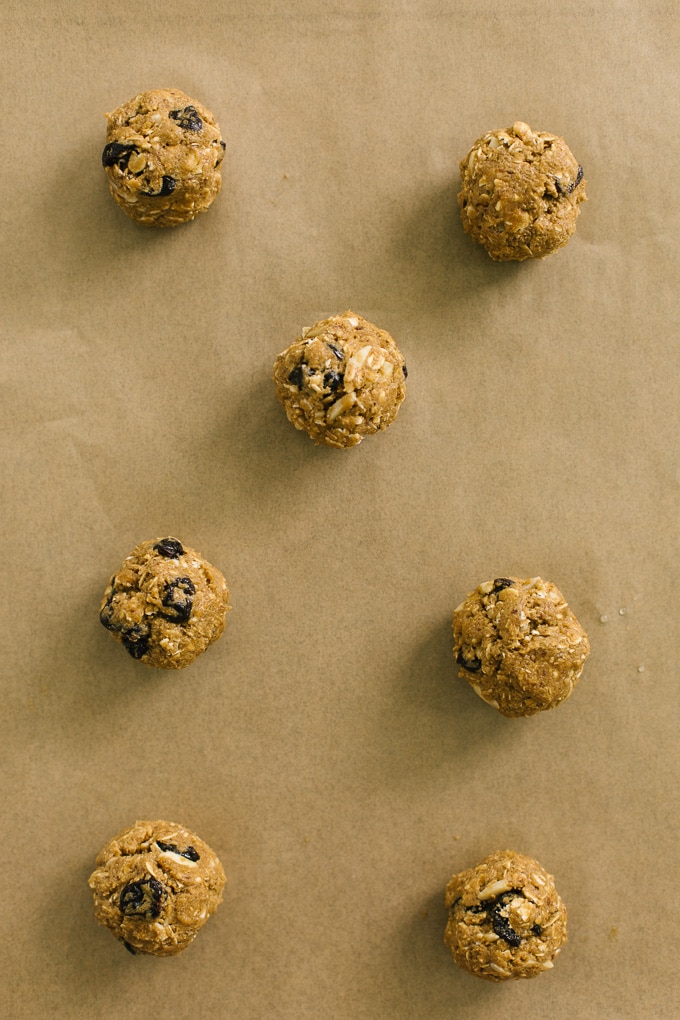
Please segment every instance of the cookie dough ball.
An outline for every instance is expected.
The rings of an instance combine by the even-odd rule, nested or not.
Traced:
[[[482,699],[508,717],[528,716],[556,706],[569,697],[580,676],[590,649],[586,634],[557,588],[539,577],[523,580],[511,577],[502,577],[481,584],[453,613],[454,651],[460,674]]]
[[[566,244],[575,230],[579,203],[586,199],[583,170],[562,138],[545,132],[535,132],[524,122],[516,122],[512,127],[487,133],[477,141],[460,165],[462,185],[458,200],[464,230],[485,248],[492,259],[500,261],[542,258]]]
[[[174,823],[160,820],[137,822],[110,841],[96,857],[96,869],[90,877],[89,885],[93,892],[95,917],[99,923],[109,928],[130,952],[164,956],[174,955],[185,949],[220,904],[226,879],[221,863],[212,849],[192,832]]]
[[[225,144],[212,114],[198,102],[176,89],[160,89],[142,93],[112,113],[106,114],[108,126],[102,162],[106,171],[112,196],[127,215],[140,224],[164,227],[177,225],[190,220],[210,206],[221,187],[220,165],[224,156]]]
[[[555,888],[553,877],[534,859],[510,850],[492,853],[475,867],[454,875],[447,886],[445,900],[449,915],[444,939],[458,965],[475,976],[492,981],[500,981],[534,977],[553,968],[553,961],[567,940],[567,911]]]
[[[178,669],[188,666],[213,642],[219,638],[224,630],[229,609],[227,585],[221,572],[175,538],[163,538],[142,542],[132,551],[107,587],[100,610],[100,620],[132,657],[150,666],[168,669]]]
[[[345,448],[359,444],[364,437],[385,429],[394,421],[405,395],[406,366],[396,343],[389,334],[351,311],[347,311],[302,330],[302,335],[277,358],[274,368],[276,392],[289,420],[297,429],[306,431],[317,445]]]

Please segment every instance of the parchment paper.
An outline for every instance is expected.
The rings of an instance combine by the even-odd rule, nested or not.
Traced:
[[[675,3],[394,0],[117,4],[5,0],[2,9],[2,429],[2,939],[0,999],[7,1017],[393,1020],[494,1017],[645,1018],[677,1016],[677,673],[678,12]],[[593,651],[574,696],[557,710],[524,720],[505,720],[457,678],[451,650],[451,611],[480,581],[509,573],[556,582],[590,635]],[[133,958],[94,920],[87,880],[102,844],[137,818],[168,818],[192,828],[218,852],[229,877],[224,902],[191,947],[176,959]],[[568,247],[538,263],[495,264],[463,233],[457,215],[458,163],[479,135],[519,119],[564,137],[585,169],[589,197]],[[394,426],[351,451],[319,449],[287,422],[270,383],[274,358],[307,324],[350,308],[391,332],[408,360],[408,395]],[[227,142],[223,191],[206,215],[174,231],[138,228],[110,200],[100,159],[108,112],[146,88],[178,87],[213,110]],[[453,873],[504,847],[534,855],[552,873],[569,912],[569,941],[551,972],[535,980],[494,986],[459,971],[443,943],[445,884]],[[225,636],[185,672],[157,673],[128,658],[97,622],[106,582],[138,540],[177,535],[225,572],[233,606]]]

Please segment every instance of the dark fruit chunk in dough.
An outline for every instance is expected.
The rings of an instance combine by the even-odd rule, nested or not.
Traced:
[[[157,542],[154,546],[154,550],[164,557],[172,558],[176,558],[184,554],[184,550],[182,545],[178,540],[171,538],[166,538]]]
[[[180,622],[185,622],[189,620],[193,606],[193,600],[191,596],[195,594],[196,590],[195,586],[189,577],[182,577],[172,580],[168,585],[162,599],[163,605],[170,610],[170,615],[166,614],[166,618]]]
[[[163,852],[172,852],[180,855],[192,861],[198,861],[200,856],[194,847],[190,846],[184,850],[179,850],[179,848],[173,844],[167,843],[157,840],[157,844]]]
[[[134,145],[128,145],[116,143],[110,143],[105,146],[102,155],[102,166],[109,167],[116,165],[122,170],[126,170],[130,155],[138,151]]]
[[[197,132],[201,130],[203,126],[203,122],[196,109],[193,105],[188,105],[182,110],[176,110],[170,111],[169,116],[178,123],[182,129]]]
[[[141,194],[148,197],[162,197],[170,195],[175,189],[177,185],[177,182],[175,178],[169,175],[162,175],[160,191],[142,191]]]
[[[149,648],[150,626],[135,625],[125,630],[120,630],[122,643],[126,650],[134,659],[138,660],[144,657],[148,652]]]
[[[128,917],[134,916],[138,917],[155,918],[160,915],[162,901],[165,894],[165,890],[161,883],[153,877],[126,885],[121,894],[120,901],[121,912]]]

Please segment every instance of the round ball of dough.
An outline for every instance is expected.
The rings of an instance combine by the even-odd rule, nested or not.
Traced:
[[[508,717],[528,716],[556,706],[569,697],[580,676],[590,649],[586,634],[556,586],[537,577],[526,580],[512,577],[502,577],[481,584],[453,613],[454,651],[460,674],[482,699]]]
[[[198,102],[176,89],[159,89],[142,93],[107,115],[108,127],[102,158],[112,196],[127,215],[140,224],[164,227],[177,225],[190,220],[210,206],[221,187],[221,165],[225,147],[213,115]]]
[[[174,823],[160,820],[137,822],[110,841],[96,857],[96,868],[88,881],[93,893],[95,917],[99,923],[109,928],[130,952],[164,956],[176,955],[187,946],[220,904],[226,879],[221,863],[212,849],[192,832]]]
[[[445,900],[449,915],[444,939],[458,965],[475,976],[495,982],[522,978],[531,978],[553,968],[553,961],[567,940],[567,911],[555,888],[553,877],[534,859],[510,850],[493,853],[475,867],[454,875],[447,886]]]
[[[542,258],[566,244],[575,230],[579,203],[586,199],[583,170],[562,138],[545,132],[535,132],[524,122],[516,122],[511,128],[489,132],[477,140],[460,165],[462,185],[458,200],[464,230],[485,248],[492,259],[500,261]]]
[[[385,429],[394,421],[405,395],[406,366],[396,343],[389,334],[351,311],[347,311],[302,330],[302,335],[277,358],[274,368],[276,392],[290,422],[298,429],[306,431],[317,445],[345,448],[359,444],[364,437]]]
[[[168,669],[176,669],[188,666],[212,643],[218,639],[224,630],[229,609],[227,584],[221,572],[175,538],[163,538],[141,542],[126,559],[118,572],[112,577],[106,590],[100,610],[100,620],[132,657],[150,666]]]

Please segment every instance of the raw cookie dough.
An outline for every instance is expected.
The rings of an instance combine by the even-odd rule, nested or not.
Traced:
[[[499,981],[533,977],[553,967],[553,961],[566,941],[566,909],[554,886],[554,880],[536,860],[510,850],[493,853],[475,867],[454,875],[447,886],[445,900],[449,914],[444,939],[458,965],[475,976],[493,981]]]
[[[102,161],[106,171],[112,196],[127,215],[140,224],[164,227],[177,225],[190,220],[210,206],[221,187],[221,165],[225,147],[212,114],[198,102],[176,89],[160,89],[142,93],[112,113],[106,114],[108,126]]]
[[[453,613],[454,649],[460,676],[466,679],[480,697],[507,717],[528,716],[556,706],[569,696],[579,678],[590,649],[587,636],[557,588],[539,577],[523,580],[512,577],[501,577],[481,584]]]
[[[176,955],[187,946],[220,904],[226,879],[221,863],[210,847],[190,831],[174,823],[160,820],[137,822],[110,841],[96,857],[96,869],[88,880],[93,893],[95,917],[99,923],[109,928],[130,952],[164,956]]]
[[[169,669],[183,668],[193,662],[209,645],[220,637],[225,627],[229,594],[225,580],[220,571],[201,558],[199,554],[172,537],[142,542],[135,548],[108,584],[100,610],[100,621],[124,647],[132,657],[150,666]]]
[[[503,261],[544,257],[567,243],[576,228],[579,203],[586,199],[583,170],[562,138],[545,132],[534,132],[527,124],[518,121],[510,128],[490,132],[478,139],[460,165],[462,185],[458,200],[464,230],[485,248],[493,260]]]
[[[395,418],[405,395],[406,366],[396,343],[388,333],[349,310],[302,330],[302,335],[277,358],[274,368],[276,392],[289,420],[297,429],[306,431],[316,444],[342,448],[354,447],[366,436],[387,428]]]

